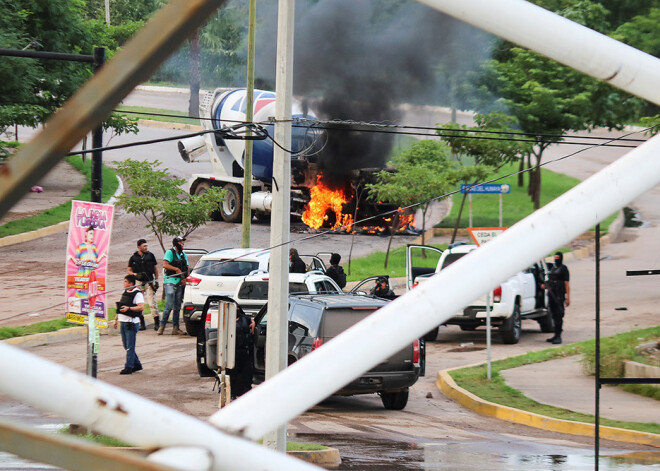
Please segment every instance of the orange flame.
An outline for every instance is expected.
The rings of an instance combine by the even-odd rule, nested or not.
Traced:
[[[322,174],[318,174],[315,186],[311,188],[311,199],[306,207],[302,217],[303,222],[310,227],[317,229],[323,227],[331,218],[334,213],[335,222],[330,229],[335,229],[352,224],[354,218],[349,214],[343,214],[343,205],[351,201],[352,197],[348,192],[342,189],[333,189],[324,184],[322,180]]]
[[[396,233],[402,233],[411,226],[414,226],[415,219],[414,214],[408,214],[404,208],[398,208],[398,228],[396,229]],[[381,226],[361,226],[361,232],[365,233],[374,234],[381,233],[389,227],[390,230],[394,230],[393,223],[395,222],[393,216],[390,216],[383,218],[385,225]]]

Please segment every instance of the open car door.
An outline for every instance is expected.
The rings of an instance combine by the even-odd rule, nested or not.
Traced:
[[[307,255],[299,254],[300,258],[303,260],[309,271],[319,271],[324,274],[326,274],[326,266],[323,260],[320,255],[322,255],[325,253],[321,253],[316,255]]]
[[[443,250],[431,246],[419,245],[408,245],[406,252],[406,286],[407,290],[411,290],[416,278],[422,275],[431,275],[435,272],[438,262]]]

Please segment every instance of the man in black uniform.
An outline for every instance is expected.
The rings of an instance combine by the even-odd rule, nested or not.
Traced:
[[[339,264],[341,257],[338,253],[332,253],[330,258],[330,262],[331,266],[326,271],[327,276],[331,278],[336,282],[339,287],[343,289],[346,285],[346,275],[343,269]]]
[[[395,294],[390,288],[388,284],[388,280],[385,276],[381,276],[376,279],[376,284],[369,294],[385,299],[392,300],[396,298]]]
[[[289,252],[290,253],[289,260],[290,258],[289,271],[291,273],[306,273],[306,266],[304,261],[300,257],[296,248],[291,248]]]
[[[157,261],[154,255],[148,249],[147,241],[144,239],[137,240],[137,249],[128,261],[128,274],[135,276],[140,283],[147,302],[150,307],[154,320],[154,330],[158,330],[159,326],[159,313],[156,298],[156,292],[159,286],[158,281]],[[145,325],[144,318],[142,315],[140,321],[141,325],[140,330],[145,330]]]
[[[231,389],[231,398],[235,399],[249,391],[252,386],[252,378],[253,374],[252,361],[252,354],[253,336],[255,324],[253,319],[245,314],[241,308],[237,306],[236,333],[236,344],[235,367],[226,371],[230,375]]]
[[[569,271],[563,263],[563,254],[556,251],[554,264],[550,270],[545,288],[548,290],[548,306],[554,323],[555,335],[547,340],[553,344],[562,344],[561,336],[563,328],[563,319],[566,307],[570,306],[570,278]]]

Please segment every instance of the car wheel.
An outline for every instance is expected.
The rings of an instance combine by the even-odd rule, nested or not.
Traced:
[[[223,187],[226,191],[224,199],[220,205],[221,216],[224,221],[233,223],[240,222],[242,218],[242,193],[239,187],[234,184],[228,184]]]
[[[197,185],[195,191],[195,195],[199,196],[207,192],[211,188],[211,184],[207,182],[202,182]],[[222,220],[222,217],[220,209],[220,203],[219,201],[218,210],[211,211],[210,216],[213,221],[218,221]]]
[[[537,319],[542,333],[554,333],[554,322],[550,312],[548,310],[546,315],[542,317]]]
[[[197,369],[200,377],[215,377],[216,375],[214,371],[207,367],[206,360],[206,339],[204,329],[198,329],[197,339],[196,346],[196,359]]]
[[[423,338],[426,341],[435,341],[439,332],[439,327],[436,327],[424,335]]]
[[[186,330],[189,336],[197,337],[198,333],[201,328],[201,322],[190,320],[192,319],[184,319],[184,322]]]
[[[502,339],[504,344],[517,344],[520,339],[522,327],[522,322],[520,312],[520,306],[516,302],[512,315],[504,321],[500,329]]]
[[[385,409],[392,410],[400,410],[404,409],[407,404],[409,393],[408,389],[403,391],[389,392],[381,392],[380,394],[383,405]]]

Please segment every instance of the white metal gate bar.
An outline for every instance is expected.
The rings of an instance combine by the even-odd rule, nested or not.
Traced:
[[[315,466],[273,451],[244,439],[223,433],[204,422],[146,399],[140,396],[94,379],[0,342],[0,391],[20,401],[41,409],[51,411],[76,423],[90,427],[94,430],[139,446],[150,448],[177,447],[203,448],[211,454],[212,468],[204,467],[197,469],[211,469],[221,471],[246,470],[297,470],[301,471],[318,470]]]
[[[521,0],[417,0],[420,2],[510,41],[540,53],[561,63],[654,103],[660,105],[660,88],[657,81],[660,76],[660,61],[652,56],[531,3]]]

